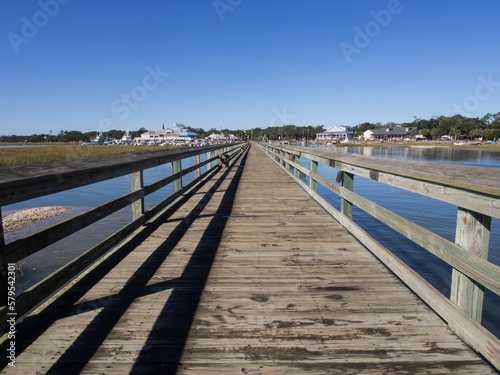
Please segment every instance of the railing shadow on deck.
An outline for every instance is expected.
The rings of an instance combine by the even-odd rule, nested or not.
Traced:
[[[245,148],[245,144],[237,143],[202,147],[158,151],[64,163],[46,163],[10,168],[0,168],[0,208],[12,204],[129,175],[131,182],[131,192],[25,237],[6,243],[3,234],[3,226],[0,219],[0,300],[0,331],[4,332],[13,327],[7,322],[8,316],[14,311],[17,319],[21,319],[32,311],[103,256],[137,230],[202,182],[209,175],[220,167],[217,162],[222,152],[232,158]],[[8,276],[13,276],[17,282],[16,273],[26,258],[65,238],[101,220],[126,207],[132,208],[132,221],[102,241],[87,250],[26,290],[18,293],[17,285],[11,286],[7,284]],[[148,185],[144,183],[143,171],[168,163],[172,163],[172,173]],[[152,207],[145,209],[145,198],[170,184],[175,185],[175,192]],[[181,161],[194,156],[194,165],[186,168],[182,167]],[[194,171],[195,178],[184,186],[182,180]]]
[[[174,373],[179,364],[195,313],[222,237],[223,231],[231,211],[242,170],[235,165],[236,161],[241,158],[240,165],[244,165],[248,153],[240,153],[200,201],[185,218],[181,220],[167,238],[144,262],[130,278],[119,293],[107,298],[76,304],[79,300],[149,236],[179,207],[195,194],[200,194],[201,185],[182,198],[177,204],[159,217],[119,250],[110,256],[82,278],[40,314],[26,318],[24,322],[19,325],[16,340],[18,344],[17,355],[19,355],[54,323],[62,318],[103,308],[46,373],[51,374],[77,374],[82,371],[126,311],[137,298],[164,290],[172,289],[172,293],[163,307],[130,373],[154,372],[163,373]],[[196,219],[208,216],[200,214],[229,173],[233,168],[237,168],[235,174],[224,194],[222,200],[190,258],[182,274],[179,278],[146,286],[155,273]],[[158,342],[159,336],[166,341],[162,345],[168,345],[168,353],[164,353],[165,363],[148,363],[151,352],[151,345]],[[6,341],[0,348],[4,352],[9,348]],[[165,329],[166,322],[176,328]],[[0,368],[8,366],[4,361]]]

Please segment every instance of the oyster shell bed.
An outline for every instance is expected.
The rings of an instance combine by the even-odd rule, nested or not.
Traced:
[[[39,207],[22,210],[9,213],[2,217],[3,224],[5,233],[16,229],[39,220],[58,215],[65,212],[69,211],[71,207],[55,206],[49,206],[45,207]]]

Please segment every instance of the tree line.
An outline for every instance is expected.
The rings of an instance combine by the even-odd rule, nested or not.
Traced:
[[[88,142],[99,134],[95,131],[83,133],[79,131],[65,131],[61,130],[58,134],[34,134],[29,136],[11,135],[0,135],[0,142],[12,142],[14,143],[19,142],[42,143],[46,142],[57,143]],[[107,138],[121,139],[126,132],[121,130],[111,130],[101,133]],[[141,133],[148,131],[144,128],[140,128],[139,130],[130,132],[132,137],[139,137]]]
[[[357,136],[361,136],[368,129],[402,127],[417,127],[416,134],[420,134],[429,139],[437,139],[445,135],[458,139],[469,138],[473,139],[481,137],[486,140],[500,139],[500,112],[493,114],[489,113],[482,117],[471,118],[460,115],[434,117],[427,119],[415,118],[413,122],[397,124],[390,122],[384,124],[365,122],[354,127]],[[263,128],[259,127],[243,130],[218,129],[214,128],[207,129],[185,126],[189,131],[196,133],[199,137],[204,138],[213,133],[227,135],[232,134],[243,140],[286,140],[315,139],[317,133],[325,131],[325,125],[309,125],[305,126],[291,125],[282,125]],[[81,142],[88,142],[97,135],[96,131],[91,132],[69,131],[65,130],[55,134],[34,134],[29,136],[9,135],[0,135],[0,142]],[[121,139],[126,131],[113,129],[102,133],[107,138]],[[140,137],[141,133],[149,131],[143,127],[135,131],[131,131],[132,138]]]
[[[73,143],[88,142],[97,136],[100,133],[96,131],[86,132],[62,130],[57,134],[36,134],[25,136],[27,135],[0,135],[0,142],[7,143],[23,143],[27,142],[32,143],[44,143],[48,142],[53,143]],[[207,131],[202,128],[198,128],[187,126],[185,126],[186,129],[199,135],[199,137],[204,138],[213,133],[223,134],[227,136],[233,134],[240,139],[244,139],[245,135],[245,131],[243,130],[216,129],[212,128]],[[121,139],[126,132],[122,130],[113,129],[108,131],[103,131],[102,134],[106,139]],[[132,139],[139,137],[143,133],[147,132],[149,130],[141,126],[140,130],[130,131]]]
[[[391,128],[396,126],[407,127],[417,127],[416,133],[424,136],[429,139],[437,139],[445,135],[458,139],[468,138],[472,139],[481,137],[486,140],[491,140],[500,138],[500,112],[493,114],[489,113],[482,117],[471,118],[460,115],[456,115],[449,117],[445,116],[435,117],[428,119],[415,118],[413,122],[398,124],[390,122],[385,124],[365,122],[355,127],[356,131],[356,135],[361,136],[367,130],[381,128]]]

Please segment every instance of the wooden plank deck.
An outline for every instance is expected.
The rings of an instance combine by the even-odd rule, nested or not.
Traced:
[[[348,233],[341,227],[255,145],[234,161],[230,168],[221,170],[176,212],[150,225],[75,283],[66,293],[40,313],[19,324],[16,336],[16,368],[4,367],[1,374],[115,374],[138,373],[167,374],[421,374],[488,374],[496,373],[447,328],[445,324],[409,291]]]

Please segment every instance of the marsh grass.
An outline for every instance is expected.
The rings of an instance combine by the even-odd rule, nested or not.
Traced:
[[[129,146],[125,145],[113,146],[96,146],[67,145],[61,146],[56,146],[36,147],[0,148],[0,166],[11,166],[60,161],[78,160],[105,157],[109,156],[144,152],[151,151],[165,150],[171,148],[176,148],[179,146]]]

